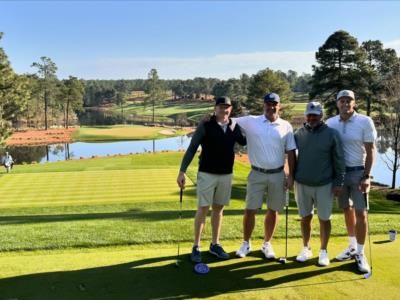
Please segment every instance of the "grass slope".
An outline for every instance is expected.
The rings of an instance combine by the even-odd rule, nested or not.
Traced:
[[[155,139],[176,136],[184,134],[185,133],[181,130],[170,129],[162,127],[154,127],[135,125],[114,125],[112,126],[80,127],[75,133],[73,137],[75,141],[84,141],[88,142],[93,141],[115,141],[138,140]]]

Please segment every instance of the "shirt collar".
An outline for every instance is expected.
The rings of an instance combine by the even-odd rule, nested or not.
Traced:
[[[351,122],[354,121],[355,117],[356,118],[358,114],[356,111],[354,111],[351,117],[347,120],[346,119],[346,123],[347,121]],[[339,114],[339,122],[344,122],[341,118]]]
[[[277,124],[278,126],[280,118],[278,115],[278,118],[274,121],[272,122],[266,118],[264,114],[263,113],[262,118],[263,122],[269,124]]]

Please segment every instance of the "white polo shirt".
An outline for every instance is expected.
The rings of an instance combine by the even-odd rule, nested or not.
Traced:
[[[327,119],[326,124],[330,127],[336,129],[339,133],[342,141],[345,158],[345,162],[347,167],[361,166],[365,166],[366,153],[364,143],[374,143],[377,137],[377,133],[373,121],[370,117],[354,112],[352,116],[346,121],[341,120],[340,115]]]
[[[235,119],[241,127],[246,135],[248,154],[250,162],[254,166],[265,169],[275,169],[284,165],[285,159],[285,151],[295,150],[296,146],[292,127],[290,123],[280,118],[273,122],[271,122],[263,115],[258,116],[247,116],[236,118]]]

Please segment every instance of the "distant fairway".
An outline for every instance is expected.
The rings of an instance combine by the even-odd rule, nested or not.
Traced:
[[[183,130],[179,130],[161,127],[155,127],[135,125],[114,125],[112,126],[100,126],[90,127],[82,126],[75,132],[74,137],[74,141],[112,141],[135,140],[154,139],[163,138],[171,136],[175,136],[184,134]]]
[[[195,190],[197,157],[188,170],[188,186],[184,193],[182,220],[178,219],[179,191],[175,182],[183,152],[170,153],[141,154],[30,165],[17,165],[11,174],[0,173],[0,299],[130,299],[215,297],[221,299],[264,299],[268,297],[294,299],[315,298],[338,299],[379,297],[384,294],[390,300],[400,293],[397,277],[396,261],[400,259],[397,242],[387,243],[387,229],[399,228],[400,203],[388,201],[378,192],[371,193],[371,228],[374,253],[374,276],[369,280],[361,280],[353,262],[333,263],[327,268],[317,267],[315,258],[305,265],[292,261],[301,247],[299,219],[294,201],[290,202],[289,223],[289,262],[286,266],[263,260],[259,251],[263,234],[263,210],[258,214],[253,239],[254,255],[242,260],[234,259],[221,263],[204,253],[204,258],[212,268],[210,274],[204,277],[193,274],[191,264],[187,262],[193,234],[193,217],[196,209]],[[232,255],[240,243],[242,234],[242,221],[248,165],[237,161],[235,165],[234,182],[231,205],[226,209],[222,234],[223,245]],[[329,248],[331,258],[347,244],[342,214],[336,210],[332,220],[332,238]],[[284,255],[285,222],[282,216],[275,233],[274,245],[278,256]],[[178,271],[171,266],[175,258],[178,240],[181,244],[182,266]],[[318,228],[314,222],[312,244],[316,258],[318,251]],[[207,250],[211,232],[208,219],[203,240],[203,250]]]

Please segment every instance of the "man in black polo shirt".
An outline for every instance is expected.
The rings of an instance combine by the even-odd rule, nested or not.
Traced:
[[[224,206],[229,204],[231,193],[232,174],[235,154],[234,149],[235,142],[245,145],[245,139],[242,134],[239,126],[229,118],[232,110],[231,101],[228,97],[218,97],[215,104],[214,115],[207,120],[200,123],[193,136],[190,144],[183,158],[177,180],[178,186],[183,189],[185,186],[185,173],[197,150],[200,144],[202,149],[199,159],[199,167],[197,177],[197,186],[198,208],[195,216],[194,225],[194,242],[191,256],[191,260],[196,263],[201,262],[200,243],[202,233],[209,208],[212,206],[211,224],[212,228],[212,241],[210,245],[209,252],[219,258],[228,260],[229,256],[224,250],[219,242]]]

